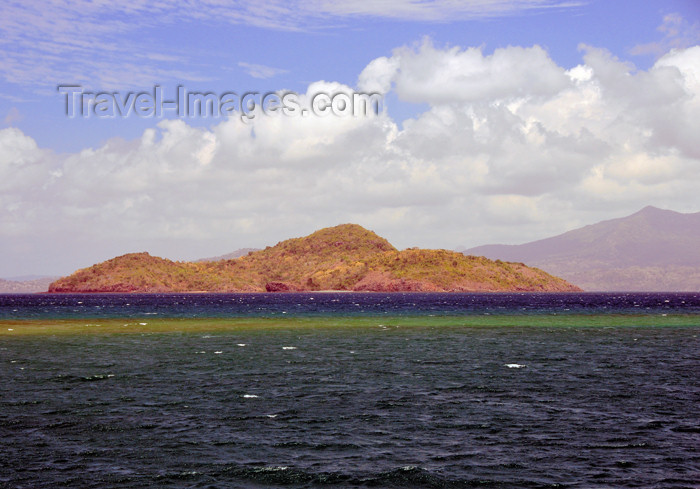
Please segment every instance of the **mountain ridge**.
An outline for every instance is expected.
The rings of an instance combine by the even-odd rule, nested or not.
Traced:
[[[344,224],[334,227],[321,229],[305,237],[290,239],[235,259],[204,262],[177,262],[153,256],[145,252],[126,254],[78,271],[51,284],[48,292],[272,292],[334,290],[377,291],[575,291],[581,290],[561,279],[519,263],[498,262],[479,257],[469,257],[453,251],[411,249],[399,251],[384,238],[356,224]]]
[[[260,251],[260,248],[241,248],[229,253],[222,255],[212,257],[202,258],[195,260],[197,262],[209,262],[226,260],[239,258],[248,254],[255,251]]]
[[[36,278],[30,278],[0,279],[0,293],[38,293],[47,291],[51,283],[59,277],[51,276],[36,276]]]
[[[602,221],[547,238],[518,245],[486,245],[468,249],[463,253],[483,256],[493,259],[520,261],[566,279],[588,291],[696,291],[700,289],[700,213],[684,213],[648,206],[628,216]]]

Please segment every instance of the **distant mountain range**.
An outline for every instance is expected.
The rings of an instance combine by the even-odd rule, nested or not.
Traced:
[[[0,279],[0,293],[29,293],[46,292],[48,289],[50,284],[58,278],[56,277],[19,277],[11,280]]]
[[[345,224],[320,230],[306,237],[287,240],[262,250],[250,252],[238,258],[198,262],[176,262],[142,253],[124,255],[76,272],[51,284],[49,292],[271,292],[337,290],[398,292],[403,291],[576,291],[581,290],[561,279],[524,265],[494,261],[481,257],[465,256],[454,251],[410,249],[399,251],[383,238],[355,224]]]
[[[465,250],[465,254],[509,261],[521,262],[565,279],[587,291],[700,291],[700,212],[687,214],[648,206],[638,212],[627,217],[609,220],[570,231],[560,235],[520,245],[487,245]]]
[[[198,259],[197,262],[212,262],[239,258],[243,256],[247,255],[252,252],[259,251],[259,248],[242,248],[227,254],[214,257]]]
[[[448,268],[446,250],[397,250],[382,238],[356,225],[343,225],[319,231],[307,237],[286,241],[265,249],[243,248],[226,255],[189,262],[174,262],[144,254],[130,254],[99,264],[57,281],[52,290],[70,291],[105,290],[123,291],[212,290],[263,290],[267,288],[292,290],[346,289],[365,290],[504,290],[503,285],[483,280],[487,273],[474,275],[474,262],[467,266],[460,258],[455,261],[460,272],[448,279],[438,279],[430,274],[441,271],[419,260],[444,264]],[[465,255],[482,256],[492,260],[523,263],[559,277],[588,291],[700,291],[700,213],[685,214],[649,206],[632,215],[587,226],[553,237],[519,245],[486,245],[463,251]],[[10,280],[0,278],[0,293],[21,293],[46,292],[56,277],[15,277]],[[517,283],[502,278],[511,290],[553,290],[561,286]],[[381,263],[380,255],[387,252],[395,253],[403,268]],[[329,236],[341,236],[344,248],[340,254],[328,240]],[[367,240],[387,243],[368,254],[359,251],[368,247]],[[482,266],[503,275],[502,264],[489,262]],[[308,244],[291,252],[283,250],[302,239]],[[103,272],[108,263],[123,275]],[[348,264],[353,260],[363,265],[363,273]],[[476,280],[472,284],[458,278],[469,275]],[[232,263],[243,265],[234,272],[227,269]],[[179,267],[180,282],[170,276]],[[86,271],[96,275],[88,281]],[[411,254],[410,265],[405,262]]]

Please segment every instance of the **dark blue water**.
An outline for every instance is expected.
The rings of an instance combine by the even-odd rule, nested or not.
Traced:
[[[663,313],[700,314],[700,293],[622,293],[618,294],[584,293],[392,293],[316,293],[262,294],[64,294],[0,295],[0,319],[27,319],[141,317],[152,315],[169,318],[196,317],[261,317],[302,316],[306,317],[336,315],[343,316],[501,314],[659,314]]]
[[[313,488],[609,487],[700,488],[700,326],[670,327],[386,327],[378,316],[376,327],[297,328],[161,334],[104,334],[0,338],[0,488],[254,488],[280,487]],[[698,295],[459,295],[292,294],[247,296],[2,296],[2,317],[44,318],[156,313],[165,317],[201,316],[356,315],[410,314],[417,315],[508,313],[635,313],[639,308],[651,314],[698,313]]]

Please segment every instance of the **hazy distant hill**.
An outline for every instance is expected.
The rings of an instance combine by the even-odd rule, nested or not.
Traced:
[[[34,278],[26,280],[10,280],[0,279],[0,293],[31,293],[44,292],[48,291],[50,285],[57,277],[41,277],[39,278]]]
[[[590,291],[700,291],[700,213],[685,214],[649,206],[630,216],[601,222],[546,239],[519,245],[488,245],[469,249],[464,253],[496,259],[522,262],[542,269]]]
[[[203,262],[218,261],[234,259],[239,258],[248,254],[255,251],[259,251],[259,248],[241,248],[230,253],[222,255],[215,257],[204,258],[196,260],[198,262]]]
[[[141,253],[124,255],[76,272],[51,284],[50,292],[87,292],[274,291],[331,290],[380,291],[579,291],[563,280],[524,265],[492,261],[482,257],[469,257],[453,251],[413,249],[398,251],[388,241],[358,225],[346,224],[320,230],[306,237],[287,240],[236,259],[201,262],[175,262]]]

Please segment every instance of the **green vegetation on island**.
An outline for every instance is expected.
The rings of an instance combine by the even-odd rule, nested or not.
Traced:
[[[263,250],[255,251],[236,259],[198,262],[177,262],[143,253],[127,254],[78,271],[51,284],[48,292],[235,292],[336,290],[355,291],[544,291],[581,291],[566,281],[520,263],[501,262],[445,250],[410,249],[399,251],[385,239],[355,224],[345,224],[320,230],[306,237],[286,240]]]

